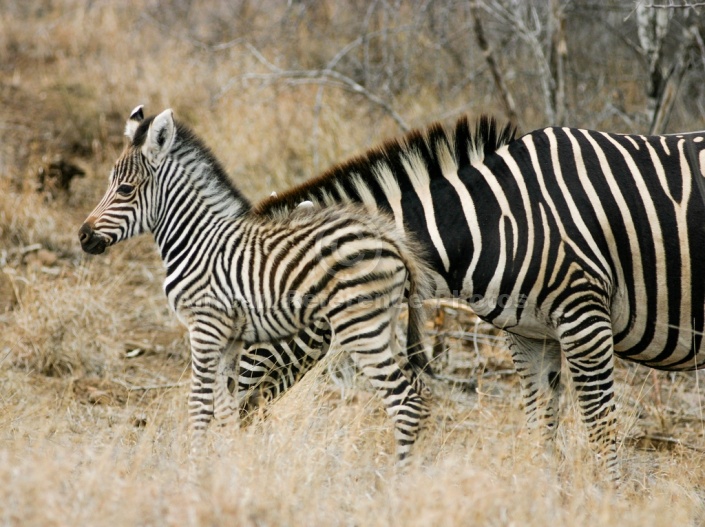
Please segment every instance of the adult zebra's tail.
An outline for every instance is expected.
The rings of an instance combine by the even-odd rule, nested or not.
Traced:
[[[429,268],[424,264],[422,259],[411,257],[404,251],[399,251],[407,269],[409,285],[408,304],[407,351],[409,363],[417,375],[423,373],[432,375],[433,371],[424,350],[423,341],[424,328],[426,317],[424,309],[423,300],[431,297],[434,290]],[[418,246],[410,250],[416,251]]]

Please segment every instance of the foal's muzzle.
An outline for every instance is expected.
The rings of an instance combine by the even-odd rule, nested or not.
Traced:
[[[80,228],[78,234],[82,249],[86,252],[92,254],[102,254],[105,250],[107,243],[105,239],[97,234],[89,223],[84,223]]]

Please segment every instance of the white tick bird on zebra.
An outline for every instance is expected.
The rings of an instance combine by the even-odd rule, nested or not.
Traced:
[[[393,221],[384,214],[375,215],[353,204],[315,211],[302,210],[278,220],[252,214],[250,204],[233,185],[212,153],[186,126],[174,120],[171,109],[146,119],[138,106],[127,121],[126,134],[131,141],[112,169],[106,194],[78,231],[83,250],[100,255],[108,246],[141,233],[152,232],[166,268],[164,288],[170,306],[188,329],[193,360],[189,404],[192,455],[198,457],[205,445],[205,431],[212,418],[227,419],[238,406],[230,394],[222,373],[237,360],[242,345],[292,337],[306,326],[330,328],[333,341],[350,356],[380,394],[394,425],[398,460],[406,460],[428,409],[423,397],[424,388],[411,362],[397,363],[393,337],[399,307],[407,294],[409,301],[408,345],[411,353],[420,344],[423,322],[421,301],[431,286],[420,249],[396,229]]]
[[[556,432],[562,354],[566,359],[590,439],[613,480],[618,478],[613,375],[614,355],[658,369],[685,370],[701,368],[705,362],[705,275],[700,268],[705,260],[705,207],[702,190],[705,169],[705,133],[694,133],[647,137],[556,127],[537,130],[515,139],[513,129],[482,117],[473,131],[464,117],[452,129],[436,125],[383,145],[287,192],[280,192],[256,206],[256,212],[266,217],[284,217],[305,200],[320,208],[347,201],[364,204],[368,209],[391,212],[399,230],[410,234],[422,244],[435,277],[436,297],[450,296],[466,300],[481,318],[506,331],[520,381],[529,427],[541,431],[542,442],[552,443]],[[318,325],[292,341],[263,344],[244,351],[237,390],[268,395],[282,392],[322,353],[316,346],[328,338],[325,325]]]

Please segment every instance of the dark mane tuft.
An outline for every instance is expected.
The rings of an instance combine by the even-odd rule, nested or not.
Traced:
[[[472,132],[467,116],[462,117],[457,121],[454,136],[454,150],[460,167],[480,161],[500,148],[514,140],[516,135],[516,129],[510,122],[501,127],[494,117],[483,115],[475,122],[475,130]]]
[[[211,149],[194,133],[190,127],[176,119],[177,140],[180,144],[182,148],[186,147],[197,151],[200,159],[212,167],[213,176],[217,183],[219,188],[224,192],[228,192],[249,209],[250,204],[249,201],[237,188],[220,162],[213,153]]]
[[[446,151],[452,155],[458,168],[479,162],[484,158],[515,139],[516,131],[515,127],[508,123],[501,127],[493,117],[483,116],[478,119],[472,132],[466,115],[457,121],[454,127],[448,128],[437,122],[424,129],[411,131],[401,138],[388,140],[379,146],[330,168],[322,174],[286,191],[265,199],[255,206],[254,212],[258,214],[267,214],[283,210],[291,210],[303,201],[322,195],[322,189],[328,189],[336,183],[344,186],[354,177],[371,178],[377,177],[374,169],[382,164],[392,167],[398,166],[401,158],[406,154],[421,153],[428,164],[436,168],[428,172],[431,178],[442,177],[439,159]]]

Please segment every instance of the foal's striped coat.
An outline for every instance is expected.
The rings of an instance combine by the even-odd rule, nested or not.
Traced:
[[[330,326],[336,344],[352,358],[382,396],[395,428],[398,459],[405,460],[416,438],[421,420],[428,410],[419,392],[421,385],[412,371],[404,372],[395,360],[392,345],[397,312],[409,283],[409,346],[418,345],[423,321],[421,299],[429,293],[428,274],[417,247],[396,230],[393,220],[351,205],[293,214],[284,219],[274,220],[251,214],[249,202],[234,188],[209,150],[184,126],[174,121],[171,109],[145,120],[139,107],[131,116],[126,127],[131,143],[116,162],[106,194],[82,226],[79,234],[83,249],[94,255],[122,240],[146,231],[153,233],[166,267],[165,290],[170,305],[189,330],[192,355],[192,378],[189,408],[192,431],[192,453],[202,451],[205,430],[212,417],[228,418],[238,405],[228,391],[223,370],[235,363],[243,344],[289,338],[308,325],[324,323]]]

